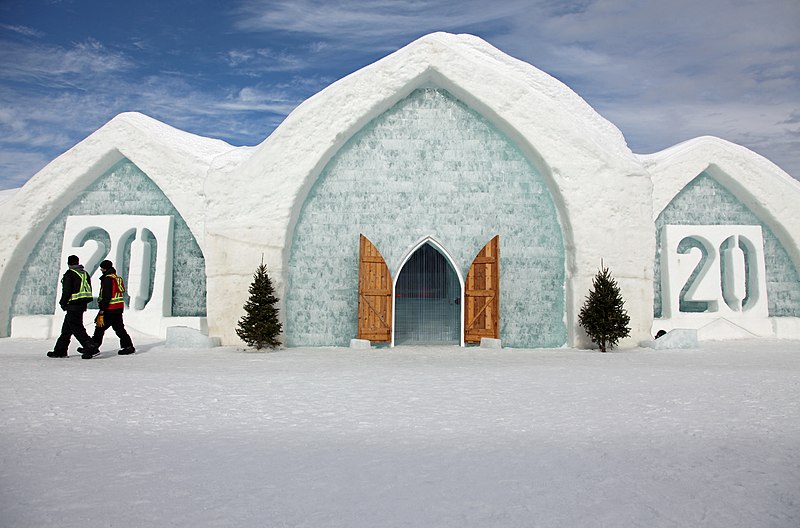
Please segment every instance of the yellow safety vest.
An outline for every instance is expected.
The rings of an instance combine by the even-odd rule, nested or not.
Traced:
[[[90,302],[93,297],[88,273],[85,271],[80,271],[70,268],[74,272],[80,277],[81,283],[79,291],[71,295],[69,300],[70,302],[78,300],[86,299]]]

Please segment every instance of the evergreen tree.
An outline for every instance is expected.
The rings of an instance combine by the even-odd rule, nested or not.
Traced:
[[[628,326],[630,319],[624,307],[624,302],[621,296],[619,287],[607,268],[602,267],[593,280],[593,285],[579,314],[579,323],[593,341],[599,345],[601,352],[606,352],[607,347],[613,349],[617,344],[619,340],[630,335],[630,330]]]
[[[237,335],[249,345],[259,349],[268,346],[273,348],[282,344],[277,338],[282,330],[282,325],[278,319],[278,308],[275,306],[279,299],[274,296],[274,290],[266,266],[262,263],[256,270],[253,282],[249,289],[250,297],[244,306],[245,314],[239,321],[236,331]]]

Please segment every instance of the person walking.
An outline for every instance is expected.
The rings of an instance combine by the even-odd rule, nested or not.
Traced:
[[[49,358],[68,358],[68,349],[71,338],[74,335],[83,348],[78,350],[82,352],[82,358],[91,358],[99,353],[99,348],[89,337],[83,324],[83,314],[87,310],[87,306],[93,299],[89,275],[80,264],[79,259],[76,255],[70,255],[67,260],[68,268],[61,280],[62,288],[62,293],[59,303],[65,315],[60,335],[55,344],[53,351],[46,353]]]
[[[123,320],[124,300],[123,296],[125,289],[123,279],[117,275],[112,262],[108,260],[103,260],[100,265],[102,275],[100,281],[100,291],[98,299],[99,312],[95,322],[96,324],[92,340],[98,347],[102,344],[104,334],[107,328],[112,327],[119,339],[121,349],[117,351],[119,355],[132,355],[135,351],[131,338],[125,329]]]

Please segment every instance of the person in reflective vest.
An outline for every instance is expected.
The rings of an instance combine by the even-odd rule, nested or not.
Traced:
[[[122,278],[118,276],[112,262],[108,260],[103,260],[100,265],[102,275],[100,281],[100,291],[98,299],[99,312],[95,321],[96,325],[92,339],[99,347],[102,343],[104,334],[107,328],[111,327],[119,338],[120,346],[119,355],[133,354],[135,350],[131,338],[125,329],[123,319],[125,285]]]
[[[60,307],[66,312],[60,335],[56,342],[53,351],[46,353],[49,358],[68,358],[68,349],[71,338],[73,334],[82,346],[79,351],[83,352],[82,357],[92,357],[99,352],[98,346],[91,340],[86,331],[83,321],[83,315],[88,305],[93,299],[89,275],[80,264],[79,259],[76,255],[70,255],[67,260],[68,268],[61,280],[62,292],[59,302]]]

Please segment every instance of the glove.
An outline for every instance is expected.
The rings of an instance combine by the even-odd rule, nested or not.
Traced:
[[[62,310],[62,311],[66,311],[67,309],[67,304],[61,304],[60,302],[60,306]]]
[[[97,327],[104,327],[104,318],[102,313],[99,313],[95,319],[95,323]]]

